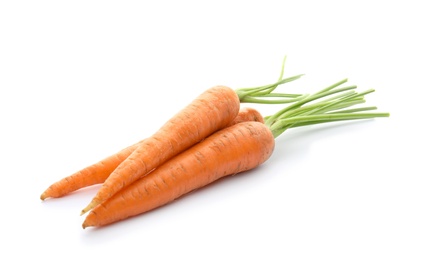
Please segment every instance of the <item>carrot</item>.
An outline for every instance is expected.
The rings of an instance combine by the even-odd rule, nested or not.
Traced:
[[[95,196],[86,208],[82,210],[82,215],[95,206],[109,198],[121,189],[135,181],[166,161],[176,155],[203,139],[212,133],[225,127],[236,117],[240,107],[239,98],[233,89],[223,86],[217,86],[209,89],[202,94],[174,116],[168,121],[155,133],[151,136],[145,139],[109,176],[100,188]]]
[[[86,187],[97,184],[103,183],[114,169],[126,158],[135,150],[139,143],[130,146],[123,149],[118,152],[103,159],[96,163],[86,167],[52,184],[41,194],[40,199],[44,200],[48,198],[58,198],[80,189]]]
[[[167,161],[152,172],[118,193],[109,200],[94,208],[88,215],[83,224],[83,228],[91,226],[100,226],[112,223],[150,210],[165,204],[191,191],[204,186],[222,177],[254,168],[268,159],[272,153],[275,144],[273,136],[268,127],[262,123],[256,122],[243,122],[224,129],[213,134],[200,143]]]
[[[364,102],[364,96],[374,91],[370,90],[358,93],[354,91],[357,86],[338,87],[347,81],[343,80],[312,95],[307,95],[300,100],[270,116],[266,117],[265,124],[254,122],[243,122],[226,128],[216,132],[200,142],[164,163],[147,175],[121,190],[110,198],[93,208],[83,223],[83,228],[110,224],[148,211],[169,203],[185,194],[215,181],[220,178],[252,169],[265,162],[272,154],[275,144],[274,139],[290,128],[323,123],[380,117],[389,117],[388,113],[364,113],[377,107],[364,107],[345,109]],[[324,96],[329,98],[323,100]]]
[[[272,93],[277,86],[300,78],[302,75],[293,76],[289,78],[283,79],[284,60],[280,76],[277,82],[267,85],[259,87],[238,89],[236,90],[223,86],[212,87],[203,93],[186,107],[169,120],[155,133],[143,142],[113,171],[105,181],[89,204],[81,211],[81,216],[99,204],[107,200],[120,190],[129,185],[136,180],[144,176],[163,163],[202,140],[211,134],[227,126],[236,116],[240,107],[240,102],[263,103],[282,103],[293,102],[301,97],[299,95],[289,94],[276,94]]]
[[[86,167],[77,172],[66,177],[52,184],[41,194],[40,199],[43,200],[50,197],[55,198],[60,197],[77,190],[91,185],[103,183],[120,164],[139,147],[142,142],[139,142],[120,151],[96,163]],[[289,103],[297,100],[302,96],[297,94],[285,94],[273,92],[277,86],[293,81],[303,76],[299,75],[283,79],[283,74],[285,65],[286,57],[283,61],[279,78],[275,83],[258,87],[242,88],[235,91],[241,103],[281,103]],[[176,117],[166,124],[160,132],[165,133],[164,129],[173,130],[175,122],[181,120],[180,125],[184,126],[191,119],[197,119],[197,114],[192,115],[189,108],[181,112],[180,118]],[[213,113],[221,113],[221,108],[215,108],[211,107],[211,111],[201,103],[206,101],[202,99],[195,101],[199,104],[192,104],[192,111],[196,110],[196,106],[204,107],[200,114]],[[229,99],[223,99],[227,102],[232,100],[236,103],[235,95],[227,87],[215,87],[217,88],[226,89],[233,97]],[[215,101],[218,105],[223,97],[219,97],[219,93],[215,93],[217,94]],[[239,120],[243,115],[243,113],[248,112],[244,108],[238,115]],[[264,121],[259,113],[256,119]],[[156,136],[152,136],[149,140],[155,140]],[[212,129],[218,126],[209,126],[211,129]],[[201,134],[197,139],[203,139]],[[208,129],[208,127],[203,126],[203,129]],[[255,116],[248,113],[247,116]],[[195,127],[192,131],[198,131]],[[149,141],[147,146],[152,145]],[[229,119],[233,116],[229,114]],[[246,120],[256,120],[247,118]],[[169,145],[173,145],[170,141]],[[190,135],[190,132],[185,133]]]
[[[237,116],[234,119],[229,126],[231,126],[242,122],[253,121],[257,122],[264,123],[264,119],[260,112],[257,110],[253,108],[249,107],[242,107],[239,112]]]
[[[141,144],[142,140],[114,154],[103,159],[96,163],[82,169],[50,185],[41,195],[41,200],[45,200],[47,198],[58,198],[82,188],[93,185],[103,183],[118,166],[123,161]],[[264,119],[258,111],[253,108],[247,107],[242,107],[238,114],[230,124],[231,125],[246,121],[255,121],[264,123]]]

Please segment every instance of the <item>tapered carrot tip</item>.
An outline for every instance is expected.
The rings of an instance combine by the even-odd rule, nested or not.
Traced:
[[[96,226],[96,222],[92,219],[94,218],[90,218],[90,213],[87,218],[86,216],[86,218],[82,224],[82,228],[84,229],[88,227],[92,227]]]
[[[84,230],[87,226],[88,227],[92,225],[86,223],[85,221],[82,225],[82,227]]]
[[[42,193],[40,197],[41,200],[45,200],[48,196],[44,193]]]
[[[54,194],[52,194],[52,190],[50,187],[44,191],[40,196],[40,199],[43,200],[47,199],[48,198],[53,197]]]
[[[98,202],[93,200],[93,201],[90,202],[88,206],[83,209],[80,214],[81,215],[83,215],[92,209],[99,204]]]

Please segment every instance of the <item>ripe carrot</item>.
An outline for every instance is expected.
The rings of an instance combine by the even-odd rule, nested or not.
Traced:
[[[264,123],[264,119],[260,112],[257,110],[251,107],[242,107],[239,112],[237,116],[234,119],[229,126],[231,126],[242,122],[253,121],[257,122]]]
[[[271,131],[265,124],[257,122],[243,122],[223,129],[211,135],[201,142],[169,160],[157,168],[151,173],[140,179],[118,193],[107,201],[94,208],[88,215],[83,224],[83,228],[91,226],[100,226],[112,223],[150,210],[168,203],[181,196],[191,191],[204,186],[222,177],[255,168],[267,160],[271,155],[275,145],[274,138]]]
[[[84,187],[96,184],[103,183],[120,164],[140,146],[141,141],[120,151],[119,152],[83,169],[56,182],[51,185],[41,194],[40,199],[43,200],[50,197],[57,198]],[[235,91],[241,103],[281,103],[289,103],[297,100],[302,96],[297,94],[285,94],[273,92],[277,86],[293,81],[303,76],[299,75],[283,79],[283,75],[286,57],[283,61],[279,78],[275,83],[257,87],[236,89]],[[197,119],[196,113],[192,115],[189,108],[181,112],[181,118],[176,117],[168,122],[159,132],[168,132],[164,129],[173,130],[174,124],[181,119],[180,125],[183,126],[189,122],[192,118]],[[200,114],[208,112],[211,114],[222,112],[221,108],[209,108],[202,104],[205,100],[195,101],[199,104],[191,104],[193,112],[198,105],[203,108]],[[242,109],[238,115],[240,120],[246,111],[248,116],[254,116],[248,112],[253,112]],[[215,102],[220,103],[223,97],[216,96]],[[205,126],[204,124],[203,129],[212,129],[218,126]],[[233,99],[235,101],[234,97],[223,100],[227,102]],[[264,119],[258,114],[257,119],[264,121]],[[151,136],[150,141],[154,140],[158,136]],[[178,140],[174,140],[168,144],[173,145]],[[202,134],[197,138],[202,140]],[[195,127],[192,131],[198,131]],[[228,87],[227,91],[232,94]],[[226,87],[215,87],[224,89]],[[151,141],[147,146],[152,145]],[[233,117],[229,113],[229,118]],[[246,120],[256,120],[247,118]],[[185,134],[191,134],[190,131]]]
[[[44,200],[48,198],[58,198],[68,194],[79,189],[93,185],[103,183],[114,169],[126,158],[134,151],[139,143],[130,146],[123,149],[118,152],[103,159],[96,163],[86,167],[52,184],[41,194],[40,199]]]
[[[301,95],[293,94],[276,94],[271,92],[278,86],[297,79],[303,75],[295,76],[283,79],[283,75],[285,60],[284,60],[279,78],[275,83],[263,86],[250,88],[243,88],[234,90],[224,86],[218,86],[210,88],[168,121],[155,133],[139,145],[109,176],[105,181],[89,204],[81,211],[81,216],[97,205],[110,198],[121,189],[129,185],[137,179],[146,175],[155,168],[174,156],[194,145],[216,131],[228,126],[231,121],[235,118],[239,110],[241,102],[260,103],[284,103],[293,102],[302,97]]]
[[[240,108],[239,98],[233,89],[223,86],[217,86],[209,89],[199,96],[169,120],[155,133],[151,136],[147,138],[110,174],[87,207],[82,210],[81,214],[83,214],[97,205],[109,198],[121,189],[135,181],[166,161],[176,155],[202,140],[214,132],[223,128],[228,125],[236,116]]]
[[[166,204],[193,190],[204,186],[220,178],[254,168],[267,160],[272,154],[274,147],[274,139],[288,129],[308,125],[346,120],[363,119],[379,117],[388,117],[389,113],[362,113],[364,111],[377,109],[374,107],[363,107],[351,109],[347,108],[364,102],[364,96],[374,91],[372,90],[357,93],[353,91],[357,86],[336,88],[347,81],[343,80],[314,94],[305,96],[304,98],[266,118],[265,124],[254,122],[243,122],[218,131],[207,138],[166,162],[154,170],[148,175],[138,180],[129,186],[123,189],[106,201],[95,207],[88,215],[83,223],[83,228],[94,226],[102,226],[140,214]],[[319,102],[307,105],[305,104],[333,95],[333,96]]]
[[[121,163],[132,153],[143,140],[142,140],[110,156],[109,156],[98,162],[82,169],[50,185],[41,195],[41,200],[48,198],[58,198],[82,188],[93,185],[103,183],[118,166]],[[247,107],[242,107],[238,114],[230,124],[231,125],[246,121],[255,121],[264,123],[264,119],[258,111],[253,108]]]

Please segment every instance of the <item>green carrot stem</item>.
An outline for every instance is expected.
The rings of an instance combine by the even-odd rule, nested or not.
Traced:
[[[285,131],[290,128],[316,124],[348,120],[355,120],[382,117],[388,117],[390,113],[365,113],[365,111],[376,110],[374,106],[354,108],[348,108],[365,102],[364,96],[374,92],[373,88],[359,93],[355,91],[358,86],[341,86],[348,81],[345,78],[313,94],[298,97],[299,100],[272,115],[265,117],[265,122],[269,127],[276,138]]]
[[[388,117],[390,113],[364,113],[364,111],[376,110],[375,106],[346,109],[365,102],[364,96],[375,91],[372,89],[357,93],[355,90],[358,86],[341,86],[349,80],[347,79],[341,80],[313,94],[296,94],[274,93],[275,89],[280,85],[299,79],[302,74],[283,79],[286,57],[285,55],[278,80],[274,83],[258,87],[242,88],[235,90],[241,102],[251,103],[274,104],[278,104],[293,103],[273,114],[265,117],[265,123],[271,130],[275,138],[290,128],[339,121],[365,119],[379,117]]]
[[[320,91],[312,95],[306,97],[277,112],[273,115],[269,117],[265,123],[268,125],[270,125],[280,117],[284,116],[285,114],[286,113],[300,107],[305,104],[324,97],[338,93],[354,89],[357,87],[355,86],[342,87],[338,89],[333,89],[336,87],[340,85],[345,82],[345,80],[337,83],[327,88],[326,87],[326,91]],[[349,92],[349,94],[353,94],[355,93],[353,92]]]
[[[299,94],[272,93],[278,86],[298,79],[304,75],[301,74],[286,78],[283,78],[286,59],[286,55],[283,60],[281,69],[280,74],[278,79],[275,83],[269,84],[263,86],[246,88],[240,88],[235,90],[239,97],[239,100],[244,103],[251,103],[274,104],[280,104],[294,102],[298,100],[301,95]],[[282,97],[289,98],[295,98],[293,99],[281,99]],[[271,97],[279,97],[276,99],[272,100]]]
[[[279,104],[292,103],[300,99],[302,97],[298,98],[285,98],[273,99],[261,98],[246,96],[243,100],[242,102],[247,103],[251,103],[270,104]]]
[[[365,103],[365,99],[354,99],[352,100],[351,100],[339,103],[333,102],[326,102],[322,103],[322,102],[295,109],[279,117],[280,118],[290,117],[293,116],[302,115],[313,114],[318,112],[321,111],[324,113],[333,111],[349,107],[355,105],[363,103]],[[327,106],[324,109],[323,106]],[[319,111],[318,108],[322,108]]]
[[[288,117],[301,114],[310,111],[310,113],[317,111],[318,108],[323,108],[324,111],[327,106],[328,110],[337,105],[338,103],[335,102],[335,100],[340,99],[347,96],[351,96],[355,94],[355,92],[353,91],[348,91],[348,92],[340,94],[322,101],[311,104],[304,106],[297,106],[299,107],[294,106],[294,108],[290,109],[288,109],[276,117],[276,121],[280,118]],[[304,102],[304,104],[308,102],[312,101],[312,98],[310,101]]]
[[[375,110],[378,108],[374,106],[370,106],[372,107],[364,107],[352,109],[341,110],[337,111],[331,112],[328,114],[344,113],[353,113],[365,111],[371,110]]]
[[[321,123],[325,123],[344,120],[353,120],[373,118],[380,117],[388,117],[390,113],[336,113],[334,114],[307,115],[305,116],[297,116],[285,119],[281,119],[273,124],[270,129],[275,137],[277,137],[289,128],[302,125],[308,125]]]
[[[296,98],[301,97],[306,95],[298,94],[281,93],[270,93],[268,94],[261,95],[263,96],[261,97],[270,98],[284,97],[289,98]]]
[[[310,115],[302,116],[298,116],[290,118],[284,119],[279,120],[277,126],[281,125],[297,123],[301,122],[316,121],[323,121],[347,119],[360,119],[378,117],[388,117],[390,113],[336,113],[332,114]]]
[[[319,124],[329,123],[336,122],[357,120],[361,120],[372,119],[370,118],[362,118],[358,119],[335,119],[324,122],[325,121],[311,121],[299,123],[296,123],[289,126],[291,127],[287,127],[286,130],[290,128],[294,128],[299,127],[312,125]]]
[[[284,72],[286,60],[286,56],[285,55],[282,63],[281,70],[279,77],[277,81],[279,81],[283,79]]]
[[[341,80],[326,88],[325,88],[315,94],[319,94],[321,93],[330,91],[330,90],[335,88],[347,82],[349,80],[346,78],[342,80]]]
[[[294,76],[288,78],[282,79],[275,83],[266,85],[264,86],[247,88],[243,88],[237,89],[235,90],[238,95],[241,102],[251,103],[252,102],[248,101],[250,97],[263,97],[269,95],[270,95],[271,92],[275,90],[277,86],[293,81],[300,78],[302,74]],[[278,94],[285,95],[293,96],[297,97],[301,95],[297,94],[286,94],[280,93]],[[255,103],[268,103],[267,100],[263,100],[267,102],[262,102],[262,100],[257,98]]]
[[[375,91],[372,89],[370,90],[359,93],[356,93],[344,96],[333,102],[328,102],[328,103],[316,108],[316,109],[312,111],[311,110],[309,114],[317,114],[321,112],[330,111],[328,110],[337,107],[341,104],[346,105],[345,103],[348,101],[360,98],[362,98],[366,95]]]

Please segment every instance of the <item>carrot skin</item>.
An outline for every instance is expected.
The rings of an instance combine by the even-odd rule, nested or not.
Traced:
[[[229,126],[239,123],[244,122],[253,121],[257,122],[264,123],[264,119],[260,112],[253,108],[249,107],[244,107],[242,108],[241,108],[238,114]]]
[[[66,195],[72,192],[85,187],[97,184],[103,183],[114,169],[126,158],[134,151],[139,143],[133,145],[123,149],[117,153],[107,157],[100,161],[82,169],[52,184],[41,194],[40,199],[44,200],[47,198],[58,198]]]
[[[118,166],[121,163],[132,153],[143,140],[122,150],[96,163],[82,169],[50,185],[40,196],[41,200],[45,200],[47,198],[58,198],[85,187],[97,184],[103,183]],[[242,122],[249,121],[255,121],[264,123],[264,120],[261,114],[253,108],[247,107],[242,107],[238,114],[230,124],[231,125]]]
[[[152,170],[168,160],[202,140],[211,134],[229,125],[238,114],[240,107],[239,97],[233,89],[223,86],[216,86],[209,89],[203,93],[169,120],[155,133],[143,141],[131,155],[126,158],[110,175],[105,181],[89,204],[82,210],[81,214],[85,213],[104,201],[111,197],[120,190],[147,174]]]
[[[259,122],[243,122],[216,132],[198,144],[190,148],[169,160],[144,177],[117,193],[113,197],[94,208],[87,216],[83,224],[83,228],[91,226],[101,226],[106,225],[141,214],[166,204],[194,190],[207,185],[223,177],[252,169],[265,162],[271,156],[275,145],[274,138],[268,127]]]

